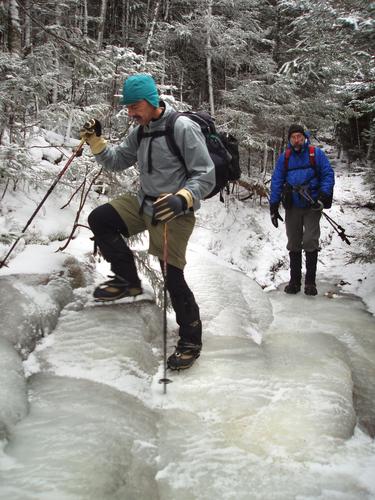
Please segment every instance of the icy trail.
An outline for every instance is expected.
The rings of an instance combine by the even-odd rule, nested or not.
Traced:
[[[64,310],[53,333],[41,341],[24,365],[28,374],[29,410],[22,409],[19,423],[12,427],[0,459],[0,498],[16,500],[157,500],[228,499],[245,500],[333,499],[354,500],[375,498],[374,468],[375,464],[374,442],[365,431],[374,432],[375,321],[355,296],[341,295],[325,283],[319,283],[320,296],[316,297],[291,297],[277,291],[266,293],[252,280],[205,253],[199,245],[192,243],[186,274],[201,307],[205,336],[204,349],[195,366],[186,373],[170,374],[172,381],[165,396],[158,382],[161,375],[161,315],[155,304],[144,302],[122,305],[92,307],[85,303],[85,290],[81,295],[82,300],[70,304]],[[14,376],[9,394],[23,394],[22,379]]]

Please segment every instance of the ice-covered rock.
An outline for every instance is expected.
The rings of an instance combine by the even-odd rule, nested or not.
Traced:
[[[1,473],[0,497],[15,500],[50,498],[48,499],[113,500],[155,498],[156,485],[155,476],[157,449],[155,440],[157,421],[156,414],[136,398],[100,383],[72,377],[62,377],[40,373],[30,378],[29,390],[32,395],[32,402],[30,414],[17,427],[17,432],[6,448],[7,455],[12,457],[11,465],[7,464],[6,470]]]
[[[2,311],[1,326],[1,336],[9,341],[24,358],[34,349],[37,340],[54,329],[61,310],[72,298],[72,289],[67,279],[58,277],[51,279],[49,275],[30,275],[10,275],[0,277],[0,306]]]
[[[0,440],[9,439],[11,431],[16,423],[26,416],[28,407],[28,401],[26,387],[26,383],[21,358],[14,348],[7,339],[0,337]]]

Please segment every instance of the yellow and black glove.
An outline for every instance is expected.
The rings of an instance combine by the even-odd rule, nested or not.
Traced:
[[[98,154],[102,152],[106,147],[107,142],[102,136],[102,129],[101,124],[98,120],[94,119],[90,119],[90,120],[86,122],[83,126],[80,131],[80,138],[85,140],[90,147],[93,154]]]
[[[175,195],[170,193],[162,196],[153,204],[154,210],[153,215],[154,219],[160,222],[166,223],[170,221],[184,212],[187,208],[191,208],[193,205],[193,197],[189,190],[184,189],[180,189]]]

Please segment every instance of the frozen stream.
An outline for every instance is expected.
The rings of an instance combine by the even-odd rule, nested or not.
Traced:
[[[292,296],[277,292],[264,293],[254,281],[191,246],[186,274],[201,307],[205,336],[204,350],[196,365],[185,373],[172,373],[167,395],[163,395],[158,380],[161,375],[161,315],[155,304],[148,302],[94,307],[85,301],[89,291],[81,290],[81,302],[76,300],[63,309],[53,333],[41,340],[23,365],[28,377],[25,385],[21,362],[14,350],[9,328],[17,329],[14,316],[5,316],[0,358],[0,436],[3,440],[3,451],[0,455],[0,498],[6,500],[170,500],[221,499],[250,500],[331,499],[354,500],[375,498],[375,448],[373,438],[375,431],[375,320],[355,297],[341,295],[326,283],[319,283],[319,292],[337,292],[316,297]],[[11,278],[1,278],[0,300],[8,307],[26,295],[30,298],[35,287],[10,289]],[[49,307],[43,309],[46,318],[53,318],[69,299],[62,283],[53,292]],[[18,328],[18,335],[28,336]]]

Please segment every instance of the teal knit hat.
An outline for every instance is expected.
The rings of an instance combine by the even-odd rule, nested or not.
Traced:
[[[123,95],[120,103],[126,105],[133,104],[141,100],[145,100],[155,107],[155,108],[159,106],[159,97],[155,81],[150,75],[146,74],[139,74],[128,77],[125,81],[123,87]]]

